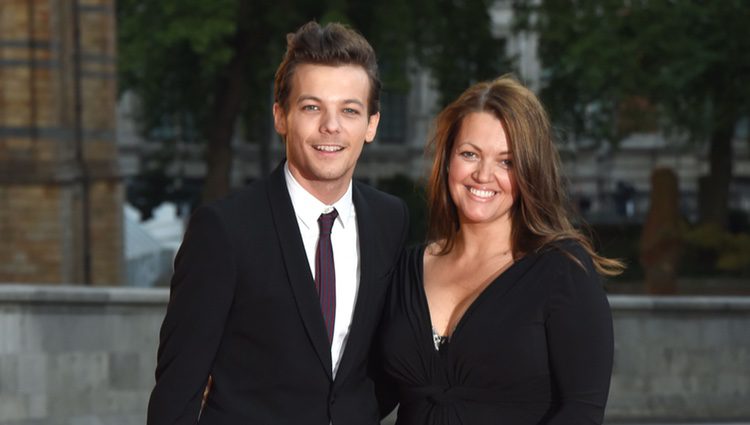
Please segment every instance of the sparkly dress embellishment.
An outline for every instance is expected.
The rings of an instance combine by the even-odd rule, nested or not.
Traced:
[[[437,333],[433,327],[432,332],[434,346],[436,351],[440,351],[442,347],[446,345],[450,337],[446,336],[442,336]]]

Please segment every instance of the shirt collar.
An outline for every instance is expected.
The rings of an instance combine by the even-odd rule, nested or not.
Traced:
[[[291,173],[288,166],[288,162],[284,162],[284,173],[287,187],[295,213],[300,222],[309,229],[312,227],[318,229],[317,221],[320,215],[329,211],[331,206],[338,211],[337,221],[345,228],[348,226],[355,213],[352,198],[352,182],[350,181],[347,189],[343,196],[332,205],[326,205],[311,194],[304,188],[300,184]]]

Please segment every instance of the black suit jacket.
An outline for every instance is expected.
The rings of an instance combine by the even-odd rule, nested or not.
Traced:
[[[268,179],[257,182],[226,199],[195,210],[176,259],[167,313],[161,329],[156,372],[156,384],[149,401],[148,424],[194,424],[199,416],[202,395],[209,373],[213,378],[213,385],[200,418],[200,424],[240,424],[347,425],[380,423],[368,359],[373,335],[380,319],[386,291],[395,262],[402,249],[407,229],[407,212],[404,202],[355,181],[353,188],[353,199],[358,224],[360,251],[360,283],[349,336],[336,378],[332,379],[330,349],[318,298],[284,177],[283,167],[279,166]]]

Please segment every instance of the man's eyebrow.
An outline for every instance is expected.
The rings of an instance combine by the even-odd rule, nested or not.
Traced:
[[[360,106],[361,107],[365,107],[364,103],[357,99],[347,99],[342,103],[346,104],[350,104],[353,103]]]
[[[321,102],[321,99],[315,96],[311,95],[302,95],[297,98],[296,103],[302,103],[300,102],[311,100],[317,102]]]
[[[313,95],[301,95],[297,98],[296,103],[300,103],[306,101],[312,101],[322,103],[321,99]],[[364,108],[365,106],[363,102],[355,98],[351,98],[349,99],[345,99],[341,102],[344,104],[355,104],[359,106]]]

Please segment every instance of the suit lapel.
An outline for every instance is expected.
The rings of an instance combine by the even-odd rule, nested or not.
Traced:
[[[282,163],[269,177],[268,192],[269,200],[288,279],[303,323],[316,352],[329,377],[332,378],[332,362],[329,342],[312,275],[310,271],[298,225],[286,184]]]
[[[360,276],[359,287],[349,334],[341,362],[337,371],[337,379],[345,377],[353,365],[354,359],[361,358],[356,353],[368,345],[367,334],[365,330],[375,297],[373,292],[376,288],[373,283],[375,279],[374,255],[378,252],[376,248],[377,240],[376,236],[377,230],[376,222],[368,202],[358,189],[357,184],[353,184],[353,201],[356,212],[358,230],[359,246]]]

